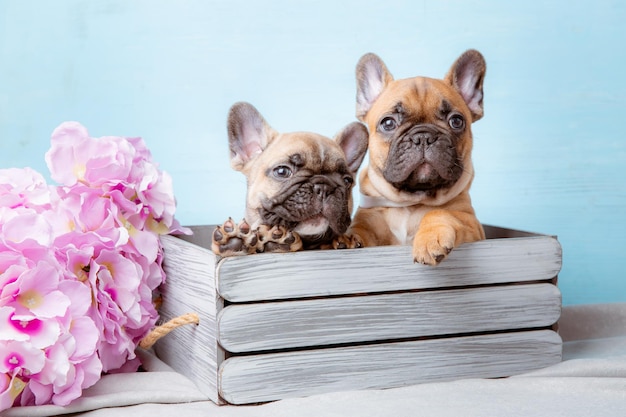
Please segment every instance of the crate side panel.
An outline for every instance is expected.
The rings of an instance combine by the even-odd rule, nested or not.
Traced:
[[[561,293],[555,285],[541,283],[451,290],[399,293],[375,295],[232,305],[225,308],[219,315],[219,342],[229,352],[242,352],[398,339],[465,333],[547,327],[558,321],[561,310]]]
[[[377,292],[504,283],[526,281],[549,280],[556,276],[561,268],[561,246],[555,238],[547,236],[487,240],[466,244],[452,251],[446,260],[436,267],[413,264],[411,256],[411,248],[407,246],[388,246],[347,250],[325,251],[321,250],[279,254],[262,254],[221,259],[218,266],[218,292],[229,301],[238,302]]]
[[[434,381],[442,381],[465,378],[486,378],[510,376],[552,365],[561,360],[562,342],[559,336],[551,330],[534,331],[408,342],[296,352],[231,357],[225,361],[220,369],[220,393],[225,400],[234,404],[242,404],[267,401],[339,391],[389,388]]]
[[[216,324],[217,314],[223,303],[217,296],[215,289],[215,258],[211,252],[172,236],[163,236],[161,240],[164,247],[164,267],[166,274],[166,281],[161,287],[163,303],[159,311],[163,322],[190,312],[196,312],[200,318],[199,326],[182,326],[158,341],[154,347],[158,357],[177,371],[194,381],[201,391],[215,402],[219,402],[217,386],[217,370],[223,358],[223,354],[217,343],[216,336]]]

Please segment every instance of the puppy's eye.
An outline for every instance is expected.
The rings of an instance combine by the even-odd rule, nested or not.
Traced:
[[[455,130],[461,130],[465,126],[465,122],[462,116],[457,114],[450,117],[448,121],[450,127]]]
[[[380,126],[382,130],[386,132],[390,132],[396,129],[397,127],[397,123],[394,118],[388,116],[388,117],[383,118],[380,122]]]
[[[347,175],[343,177],[343,180],[346,187],[349,187],[353,185],[354,181],[354,180],[351,175]]]
[[[291,177],[292,173],[292,169],[287,166],[282,165],[274,168],[272,172],[273,172],[273,176],[280,179],[285,179]]]

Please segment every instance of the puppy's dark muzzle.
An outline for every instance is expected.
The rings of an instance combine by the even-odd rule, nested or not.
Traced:
[[[343,175],[316,175],[288,182],[278,194],[274,198],[262,200],[262,206],[259,210],[259,214],[264,224],[273,225],[281,225],[292,231],[301,222],[305,222],[317,216],[321,216],[328,221],[328,229],[315,236],[301,236],[306,247],[311,247],[320,243],[329,241],[346,231],[350,221],[349,203],[350,199],[350,189],[344,182]]]
[[[405,130],[399,131],[392,141],[383,173],[384,178],[397,189],[409,192],[415,192],[419,191],[431,193],[440,188],[447,187],[456,181],[462,172],[462,166],[459,161],[455,146],[456,141],[455,136],[448,131],[432,124],[421,124],[407,127]]]
[[[294,223],[322,214],[330,220],[337,215],[329,215],[329,211],[342,210],[347,204],[347,196],[346,191],[338,181],[340,179],[333,179],[323,175],[317,175],[308,178],[287,183],[274,198],[262,201],[263,209],[263,216],[272,216],[272,224],[278,220],[273,217],[278,216],[282,221]]]
[[[325,202],[329,197],[334,196],[342,198],[345,196],[342,192],[340,196],[336,194],[342,191],[343,187],[340,178],[334,178],[330,176],[322,175],[316,175],[311,177],[309,181],[312,186],[312,196],[316,199],[321,202]]]

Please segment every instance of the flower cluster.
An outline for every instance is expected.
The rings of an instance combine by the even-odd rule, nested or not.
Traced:
[[[66,121],[53,132],[50,149],[45,156],[52,178],[61,185],[50,187],[39,173],[27,168],[0,170],[0,329],[0,411],[15,405],[67,404],[81,395],[82,390],[94,384],[104,372],[135,371],[139,364],[134,352],[137,344],[155,324],[157,316],[153,301],[153,291],[165,280],[159,235],[187,231],[174,220],[175,203],[171,178],[157,167],[142,139],[115,137],[91,138],[83,125]]]

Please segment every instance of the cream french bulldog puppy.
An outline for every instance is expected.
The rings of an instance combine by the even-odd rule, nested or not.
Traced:
[[[354,178],[367,150],[368,133],[364,125],[357,122],[349,124],[336,136],[335,140],[315,133],[305,132],[279,133],[269,125],[255,107],[248,103],[242,102],[233,105],[230,110],[227,123],[231,163],[232,168],[243,173],[247,179],[247,190],[245,219],[237,225],[230,219],[215,229],[212,248],[215,253],[226,256],[264,252],[283,252],[314,248],[331,244],[334,239],[346,232],[351,220]]]
[[[481,224],[477,219],[468,193],[474,176],[471,154],[473,142],[471,124],[483,117],[483,84],[486,68],[484,57],[477,50],[468,50],[457,59],[443,79],[420,77],[395,80],[382,60],[374,54],[367,54],[360,59],[356,69],[357,87],[356,116],[369,128],[369,163],[360,173],[361,202],[348,233],[336,240],[333,244],[350,247],[404,244],[411,244],[414,262],[430,265],[437,265],[456,247],[465,242],[470,242],[486,238]]]

